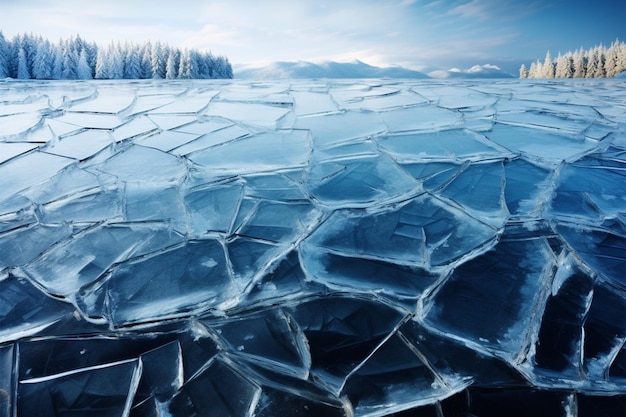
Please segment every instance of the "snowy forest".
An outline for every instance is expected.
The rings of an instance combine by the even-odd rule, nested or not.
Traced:
[[[159,42],[146,42],[141,44],[113,42],[105,47],[85,41],[78,35],[67,40],[61,39],[55,44],[41,37],[25,34],[6,39],[0,31],[0,79],[9,77],[16,79],[39,79],[43,80],[58,79],[72,80],[77,79],[202,79],[233,78],[232,66],[226,57],[212,55],[210,52],[203,52],[192,49],[184,49],[174,48]]]
[[[559,54],[556,58],[552,58],[548,51],[543,63],[539,60],[531,64],[528,69],[524,64],[520,69],[520,78],[602,78],[613,77],[621,73],[626,70],[626,43],[615,40],[609,48],[599,45],[585,51],[581,48],[574,52],[569,51],[564,54]]]

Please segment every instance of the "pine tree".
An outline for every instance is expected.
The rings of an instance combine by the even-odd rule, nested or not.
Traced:
[[[63,56],[61,48],[59,46],[55,46],[51,48],[52,58],[52,64],[51,79],[62,79],[63,63]]]
[[[98,48],[95,43],[84,42],[83,49],[85,51],[87,63],[90,68],[91,72],[91,78],[95,78],[95,69],[96,65]]]
[[[527,79],[529,74],[529,72],[525,65],[523,64],[522,64],[519,70],[519,78],[522,79]]]
[[[18,61],[17,78],[20,79],[30,79],[31,77],[29,72],[28,67],[26,56],[26,51],[25,53],[24,48],[20,47],[18,51]]]
[[[528,72],[528,78],[549,77],[570,78],[593,78],[612,77],[626,70],[626,44],[616,39],[608,49],[601,45],[597,45],[585,51],[582,47],[574,52],[568,52],[562,56],[560,53],[556,60],[551,60],[549,51],[543,63],[538,60],[532,64]],[[523,75],[520,67],[520,79]]]
[[[38,43],[43,40],[41,37],[37,38],[32,35],[25,35],[21,39],[21,46],[23,50],[25,58],[27,71],[32,76],[33,65]]]
[[[584,78],[586,71],[586,63],[585,56],[583,52],[582,48],[574,54],[573,63],[574,69],[573,78]]]
[[[62,78],[66,80],[70,80],[77,79],[78,56],[75,50],[71,46],[71,42],[66,42],[63,47],[62,56],[63,54],[62,74]]]
[[[555,67],[550,55],[550,52],[548,51],[545,58],[542,68],[541,75],[542,78],[554,78],[555,72]]]
[[[0,32],[0,79],[9,77],[9,62],[10,54],[9,45],[4,36],[1,30]]]
[[[617,74],[619,74],[626,70],[626,43],[622,42],[618,44],[618,51],[617,56],[618,54],[617,65]]]
[[[585,78],[593,78],[597,70],[598,65],[599,61],[597,54],[597,50],[595,48],[590,51],[588,55],[587,66],[585,74]]]
[[[178,78],[183,79],[191,79],[191,58],[188,50],[184,49],[180,56],[180,60]]]
[[[166,65],[166,72],[165,79],[173,79],[177,78],[178,74],[178,70],[180,58],[179,58],[177,52],[171,49],[168,57]]]
[[[563,55],[559,54],[556,61],[555,74],[555,78],[570,78],[574,75],[571,70],[570,61],[568,55]]]
[[[536,78],[537,76],[537,69],[536,62],[532,62],[530,66],[528,72],[528,77],[526,78]]]
[[[607,77],[612,77],[618,74],[618,62],[619,58],[618,53],[618,44],[615,40],[611,45],[606,51],[606,57],[605,61],[604,66],[605,73]]]
[[[92,72],[90,67],[87,61],[87,54],[84,48],[79,56],[77,68],[76,73],[77,79],[81,79],[85,80],[88,79],[92,79]]]
[[[53,65],[54,61],[53,48],[49,41],[46,41],[39,44],[36,52],[34,60],[33,65],[32,77],[36,79],[53,79]]]
[[[21,35],[17,35],[10,40],[9,45],[9,59],[8,64],[9,76],[12,78],[18,78],[17,74],[18,72],[19,55],[19,51],[21,48],[21,40],[20,42]]]
[[[160,43],[161,42],[156,42],[152,47],[151,56],[152,78],[159,79],[165,79],[165,72],[166,62],[164,56],[164,52],[163,48]]]
[[[169,78],[232,78],[232,67],[226,57],[214,57],[210,52],[206,53],[191,49],[183,51],[158,42],[154,44],[149,42],[139,45],[126,43],[122,46],[119,42],[103,47],[85,41],[78,35],[65,40],[61,39],[54,45],[40,36],[26,35],[16,35],[12,40],[6,40],[0,30],[0,78],[74,79]]]
[[[142,57],[140,49],[134,45],[130,45],[126,44],[124,50],[125,57],[124,74],[124,78],[129,79],[136,79],[143,78],[142,73],[141,59]]]
[[[109,47],[108,55],[110,62],[110,78],[115,79],[124,79],[124,55],[119,44],[112,43]]]
[[[148,42],[140,49],[142,50],[141,65],[141,73],[140,78],[144,79],[148,79],[152,78],[152,66],[151,62],[152,46],[150,42]]]
[[[601,45],[596,48],[597,64],[595,71],[593,75],[594,78],[605,78],[606,76],[605,68],[606,52],[605,47]]]
[[[227,57],[219,57],[220,65],[222,70],[219,74],[219,78],[226,78],[231,79],[233,78],[233,74],[232,67]]]
[[[98,51],[95,70],[95,79],[109,79],[111,78],[110,74],[109,67],[107,52],[103,48],[99,48]]]

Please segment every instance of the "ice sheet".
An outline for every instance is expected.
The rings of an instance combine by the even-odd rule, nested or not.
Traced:
[[[623,415],[626,398],[626,111],[624,81],[403,80],[187,81],[12,82],[0,82],[0,415],[241,416],[419,416],[552,415]]]

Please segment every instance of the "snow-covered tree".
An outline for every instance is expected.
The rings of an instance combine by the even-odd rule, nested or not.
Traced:
[[[617,41],[614,41],[611,45],[606,52],[606,56],[604,66],[605,73],[607,77],[612,77],[618,74],[619,56],[619,49]]]
[[[9,60],[8,64],[9,76],[12,78],[17,78],[19,58],[19,51],[21,48],[21,35],[16,35],[9,43]],[[27,63],[25,60],[24,63],[27,67]]]
[[[165,79],[173,79],[177,78],[178,74],[178,70],[180,58],[178,53],[174,50],[170,50],[167,60],[166,65],[166,70]]]
[[[108,56],[110,60],[110,78],[115,79],[124,79],[124,54],[121,47],[119,43],[117,44],[112,43],[109,47],[109,51]]]
[[[97,55],[95,71],[95,79],[107,79],[111,78],[109,67],[109,60],[107,55],[107,51],[103,48],[99,48]]]
[[[593,78],[597,71],[599,63],[599,58],[597,54],[598,52],[596,48],[593,48],[588,54],[586,71],[585,74],[585,78]]]
[[[224,63],[224,78],[232,79],[234,76],[232,65],[229,60],[226,56],[223,57]]]
[[[584,78],[586,71],[586,57],[581,47],[574,55],[573,62],[574,69],[573,78]]]
[[[0,30],[0,79],[4,78],[9,77],[9,66],[10,52],[9,45],[1,30]]]
[[[524,79],[528,78],[529,72],[529,71],[524,64],[522,64],[519,70],[519,78]]]
[[[621,42],[618,47],[618,59],[617,74],[619,74],[624,71],[626,71],[626,43],[622,42]]]
[[[53,68],[55,55],[54,54],[54,50],[49,41],[44,41],[38,45],[33,64],[32,77],[36,79],[53,79]]]
[[[555,69],[555,78],[572,78],[573,74],[570,61],[570,55],[563,55],[559,54],[557,57]]]
[[[606,59],[604,46],[600,45],[600,46],[596,47],[596,52],[597,66],[595,67],[595,71],[592,78],[606,78],[605,65],[605,59]]]
[[[169,78],[232,78],[232,67],[226,58],[195,50],[182,51],[166,44],[146,42],[142,44],[124,43],[116,42],[104,47],[86,41],[77,35],[53,44],[39,36],[27,35],[18,35],[7,41],[0,30],[0,78],[74,79]]]
[[[190,53],[188,49],[184,49],[181,54],[180,59],[178,78],[183,79],[189,79],[193,78],[193,74],[195,71],[194,67],[195,63],[193,61]]]
[[[124,51],[125,58],[124,73],[124,78],[129,79],[137,79],[142,78],[142,72],[141,59],[142,57],[140,49],[134,45],[125,44]]]
[[[19,54],[21,53],[23,56],[22,76],[26,72],[30,75],[32,75],[32,71],[34,59],[36,52],[38,42],[43,39],[34,37],[32,34],[30,35],[25,34],[16,38],[17,43],[16,48],[18,62],[17,71],[20,72],[20,59]],[[19,79],[21,77],[17,74]]]
[[[166,74],[166,59],[164,55],[164,49],[159,41],[152,45],[151,58],[152,78],[159,79],[164,79]]]
[[[146,42],[141,49],[141,74],[139,78],[148,79],[152,78],[152,65],[151,61],[152,51],[152,46],[150,42]]]
[[[589,78],[612,77],[626,70],[626,44],[616,39],[608,49],[602,45],[598,45],[586,51],[581,48],[574,52],[568,52],[562,55],[560,53],[556,60],[551,59],[549,51],[543,63],[539,61],[531,65],[531,67],[528,71],[528,78],[549,78],[553,77],[566,78]],[[522,77],[521,71],[519,76]]]
[[[63,48],[62,54],[63,58],[62,71],[62,78],[68,80],[77,79],[78,55],[76,51],[72,47],[70,42],[66,42]]]
[[[51,51],[52,55],[52,66],[51,79],[62,79],[63,77],[62,73],[63,69],[63,56],[62,51],[60,47],[53,47]]]
[[[17,78],[20,79],[30,79],[31,77],[28,67],[27,59],[26,57],[26,53],[23,47],[18,48],[18,55]]]
[[[550,52],[548,51],[545,58],[542,68],[541,75],[542,78],[554,78],[555,72],[555,68],[554,64],[550,55]]]
[[[92,72],[90,67],[87,61],[87,54],[85,49],[83,49],[79,56],[77,68],[76,73],[78,79],[92,79]]]

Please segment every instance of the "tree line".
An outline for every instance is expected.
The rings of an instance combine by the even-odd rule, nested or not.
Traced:
[[[107,46],[99,46],[95,43],[83,40],[79,35],[53,43],[39,36],[25,34],[17,35],[7,40],[0,30],[0,78],[55,80],[94,79],[204,79],[233,78],[232,68],[227,58],[196,50],[175,48],[160,42],[147,42],[139,44],[127,42],[113,42]]]
[[[531,64],[528,69],[523,63],[519,70],[520,78],[600,78],[613,77],[626,70],[626,43],[616,40],[607,48],[602,45],[598,45],[586,50],[580,49],[574,52],[569,51],[564,54],[559,54],[554,60],[548,51],[543,63],[539,60]]]

